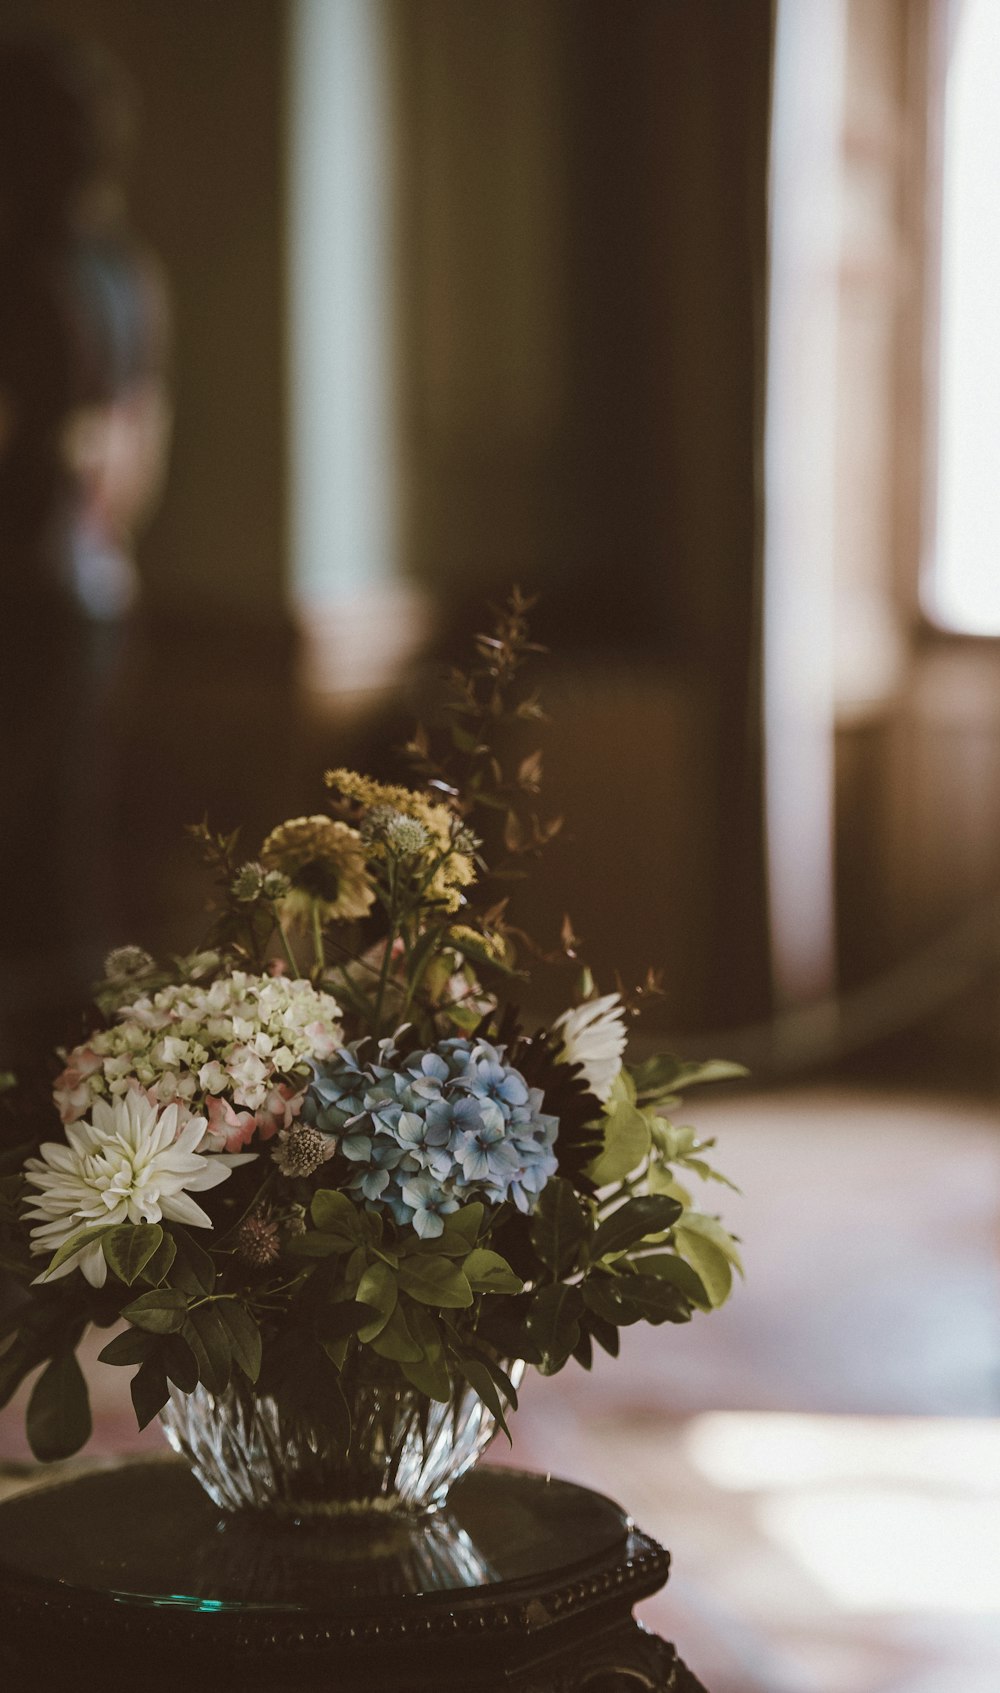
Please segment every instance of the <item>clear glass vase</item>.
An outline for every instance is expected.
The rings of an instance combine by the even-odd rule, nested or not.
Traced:
[[[215,1396],[200,1384],[191,1394],[173,1388],[160,1416],[169,1444],[188,1461],[197,1480],[217,1505],[227,1512],[258,1511],[292,1518],[393,1513],[414,1516],[438,1511],[453,1484],[476,1463],[496,1433],[495,1419],[470,1386],[460,1382],[448,1403],[438,1403],[416,1389],[361,1379],[344,1384],[353,1419],[350,1449],[345,1455],[321,1419],[290,1412],[272,1397],[256,1395],[248,1385],[233,1386]],[[516,1389],[525,1369],[519,1360],[506,1367]]]

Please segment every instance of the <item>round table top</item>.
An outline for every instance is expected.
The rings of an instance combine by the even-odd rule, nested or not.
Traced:
[[[124,1603],[207,1612],[240,1609],[363,1613],[366,1604],[475,1591],[494,1600],[508,1587],[560,1585],[584,1567],[625,1554],[631,1523],[612,1501],[574,1483],[500,1468],[475,1470],[454,1488],[445,1511],[414,1521],[387,1513],[375,1519],[341,1516],[323,1523],[287,1523],[254,1514],[223,1518],[181,1462],[167,1458],[127,1463],[34,1488],[0,1505],[0,1583],[26,1593],[56,1586],[61,1595],[99,1593]]]

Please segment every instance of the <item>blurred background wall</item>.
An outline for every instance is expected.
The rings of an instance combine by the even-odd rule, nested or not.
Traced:
[[[192,945],[197,937],[200,895],[179,831],[209,808],[220,827],[246,821],[249,846],[270,819],[319,805],[323,764],[341,758],[388,760],[440,659],[459,652],[486,599],[514,581],[539,594],[538,629],[554,653],[546,686],[551,804],[570,822],[523,914],[554,928],[567,901],[600,979],[665,966],[665,998],[652,1014],[656,1032],[744,1052],[759,1070],[857,1060],[961,1062],[992,1076],[997,1056],[995,923],[990,902],[998,877],[995,648],[932,628],[918,600],[925,551],[929,208],[934,206],[941,10],[929,0],[800,7],[799,46],[783,57],[771,0],[636,1],[623,13],[599,0],[8,0],[4,27],[41,24],[98,40],[121,62],[138,95],[140,124],[127,186],[130,224],[158,257],[169,288],[174,424],[168,475],[158,508],[135,538],[141,614],[116,628],[84,738],[70,765],[87,769],[100,748],[103,786],[76,789],[57,826],[63,921],[50,923],[41,957],[30,924],[12,925],[5,995],[10,1047],[74,1000],[113,941]],[[781,143],[782,203],[803,208],[800,221],[774,225],[767,271],[769,178]],[[39,819],[59,808],[37,759],[26,791]],[[785,274],[792,291],[769,340],[768,289]],[[55,662],[38,629],[38,665]]]

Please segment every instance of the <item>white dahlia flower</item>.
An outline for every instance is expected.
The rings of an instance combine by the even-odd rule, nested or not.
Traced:
[[[627,1040],[627,1033],[624,1025],[625,1011],[619,996],[615,993],[591,1000],[562,1014],[553,1025],[553,1032],[562,1037],[556,1057],[562,1062],[580,1065],[589,1090],[602,1104],[607,1102],[615,1080],[620,1073]]]
[[[40,1192],[26,1217],[40,1220],[31,1232],[33,1253],[51,1255],[79,1230],[103,1225],[158,1223],[164,1219],[211,1229],[212,1219],[189,1195],[209,1189],[226,1180],[234,1166],[250,1161],[255,1154],[200,1154],[194,1150],[207,1130],[205,1118],[190,1117],[179,1130],[181,1114],[177,1103],[160,1110],[140,1092],[134,1090],[110,1102],[99,1099],[93,1102],[91,1119],[66,1128],[66,1144],[46,1142],[25,1165],[26,1180]],[[102,1287],[108,1275],[100,1238],[84,1245],[49,1276],[45,1271],[36,1281],[56,1279],[79,1267],[92,1286]]]

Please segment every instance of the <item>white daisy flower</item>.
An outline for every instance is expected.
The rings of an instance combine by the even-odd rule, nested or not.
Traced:
[[[45,1142],[25,1166],[26,1180],[40,1192],[26,1217],[40,1220],[31,1232],[33,1253],[51,1255],[80,1229],[104,1225],[158,1223],[164,1219],[211,1229],[211,1218],[190,1196],[193,1191],[207,1191],[227,1179],[233,1167],[251,1160],[255,1154],[199,1154],[194,1150],[208,1128],[205,1118],[191,1117],[179,1128],[180,1108],[174,1103],[159,1111],[142,1093],[133,1090],[113,1101],[95,1100],[90,1119],[66,1128],[67,1144]],[[78,1268],[95,1288],[105,1284],[107,1270],[100,1239],[85,1244],[50,1275],[45,1271],[36,1281],[56,1279]]]
[[[553,1031],[562,1037],[556,1057],[562,1062],[580,1065],[589,1090],[602,1104],[608,1102],[614,1082],[621,1070],[628,1035],[624,1025],[625,1009],[616,993],[591,1000],[562,1014],[553,1025]]]

